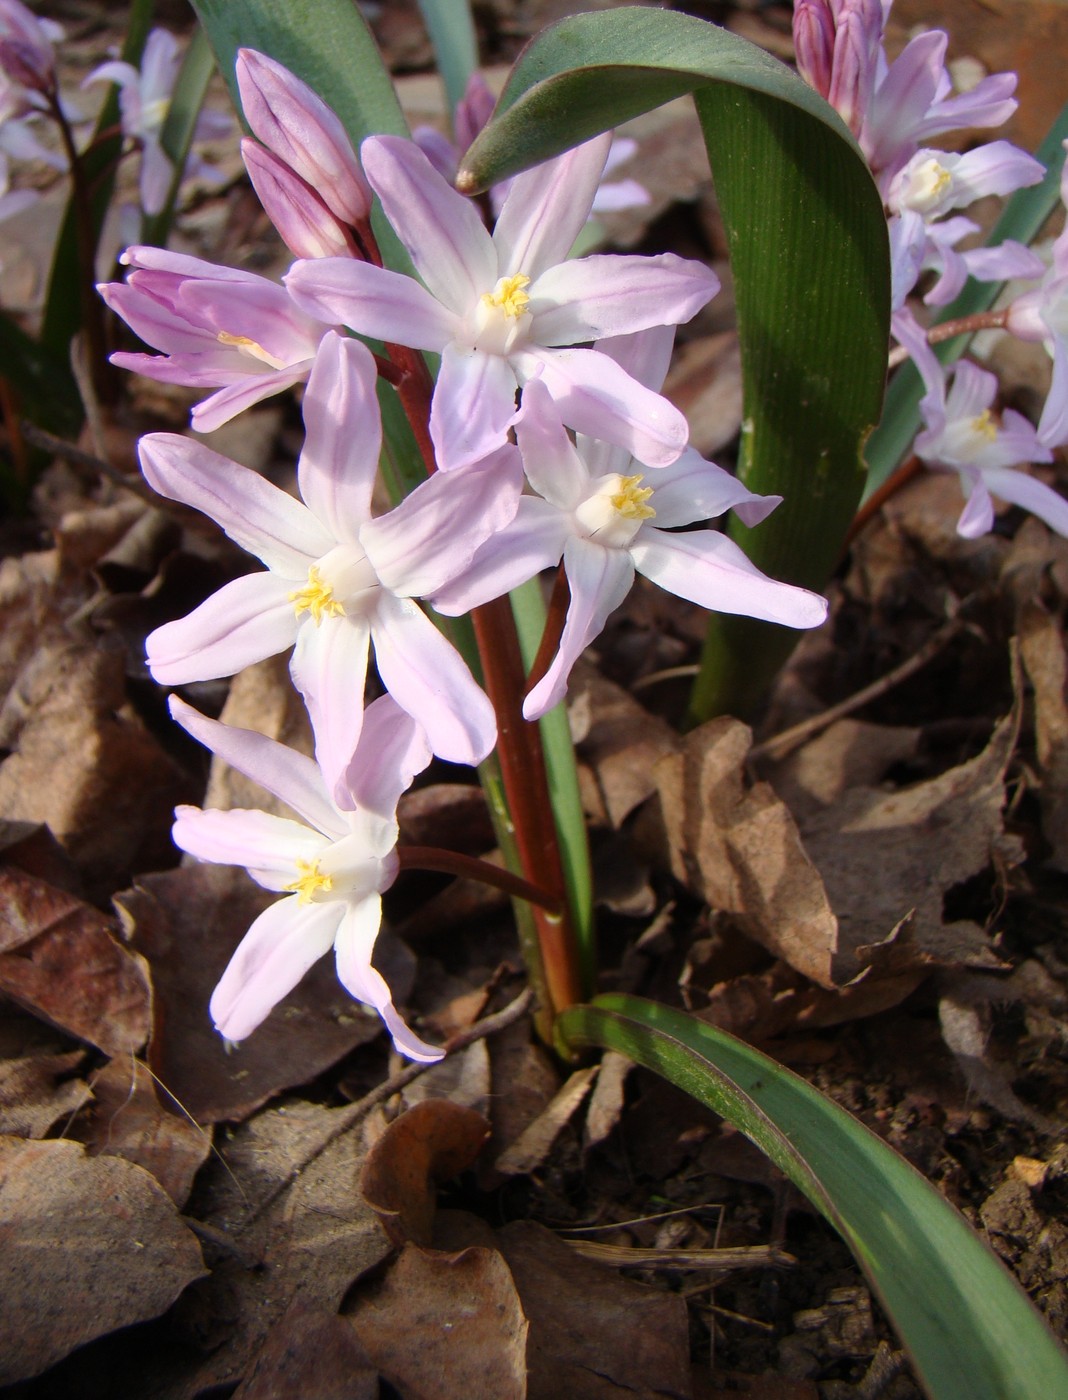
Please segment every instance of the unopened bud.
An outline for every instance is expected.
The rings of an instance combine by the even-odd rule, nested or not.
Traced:
[[[54,91],[55,83],[54,64],[50,54],[37,46],[18,38],[7,38],[0,41],[0,71],[22,88],[48,96]]]
[[[342,123],[311,88],[276,61],[247,47],[238,51],[236,72],[245,118],[254,135],[276,156],[315,190],[332,213],[345,224],[361,224],[369,217],[372,195]]]
[[[252,184],[266,212],[288,248],[297,258],[308,259],[332,256],[355,256],[355,250],[345,228],[309,185],[279,158],[254,141],[246,138],[241,143],[242,156]]]
[[[798,71],[809,85],[826,98],[830,87],[835,39],[835,21],[828,0],[796,0],[793,16],[793,37]]]

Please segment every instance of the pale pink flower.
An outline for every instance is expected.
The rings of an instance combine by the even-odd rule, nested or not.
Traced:
[[[362,343],[332,333],[323,344],[305,394],[306,441],[297,467],[301,501],[196,441],[170,434],[151,434],[140,441],[143,474],[157,492],[204,512],[268,567],[230,582],[183,619],[159,627],[147,640],[148,663],[156,680],[169,686],[229,675],[295,645],[290,671],[308,706],[316,738],[316,755],[338,803],[344,805],[344,777],[360,736],[369,645],[373,645],[380,678],[399,704],[423,724],[435,753],[457,763],[478,764],[494,745],[497,730],[491,705],[458,654],[409,597],[439,586],[466,565],[486,537],[514,517],[519,489],[518,473],[493,458],[449,480],[437,477],[424,482],[399,508],[410,547],[389,573],[393,587],[385,586],[369,559],[363,532],[371,523],[370,506],[381,443],[373,360]],[[416,548],[421,536],[430,541],[426,550]]]
[[[125,282],[99,285],[100,295],[143,341],[165,352],[160,357],[136,352],[116,352],[111,363],[159,381],[199,387],[223,386],[192,409],[192,427],[209,433],[246,408],[308,377],[327,324],[299,309],[283,287],[257,275],[149,246],[129,247],[120,260],[133,269]]]
[[[1041,443],[1035,429],[1022,415],[1006,409],[999,420],[992,408],[999,388],[996,376],[963,359],[954,366],[952,387],[946,395],[944,378],[921,401],[921,411],[928,427],[916,437],[915,454],[931,466],[957,470],[967,502],[956,529],[965,538],[976,538],[991,530],[994,520],[992,494],[1032,512],[1058,533],[1068,536],[1068,501],[1044,483],[1012,467],[1023,462],[1050,462],[1052,453]]]
[[[119,86],[123,133],[141,144],[140,196],[142,209],[150,216],[158,214],[164,208],[174,176],[173,163],[162,147],[161,138],[181,64],[181,48],[176,38],[165,29],[152,29],[146,41],[139,70],[128,62],[114,59],[94,69],[83,82],[83,87],[100,82],[108,82]],[[229,121],[215,114],[203,113],[198,123],[196,135],[201,139],[224,136],[231,130]],[[217,179],[217,172],[203,163],[197,163],[195,172],[202,178]]]
[[[396,806],[401,794],[431,758],[421,729],[386,695],[368,707],[361,739],[348,776],[348,802],[338,807],[314,761],[260,734],[211,721],[173,696],[170,703],[173,717],[213,752],[288,805],[300,821],[248,809],[204,810],[189,806],[178,807],[173,832],[175,844],[198,859],[245,868],[257,884],[285,895],[256,919],[240,943],[211,998],[210,1011],[217,1030],[229,1041],[243,1041],[297,984],[312,965],[333,947],[339,980],[355,999],[377,1010],[401,1053],[420,1062],[438,1060],[443,1052],[414,1035],[397,1011],[388,986],[371,961],[381,922],[381,895],[396,877]]]
[[[355,246],[346,226],[334,215],[310,185],[274,154],[254,141],[244,138],[241,143],[241,153],[248,175],[264,209],[288,248],[298,258],[314,258],[330,256],[356,256]]]
[[[492,538],[476,554],[469,569],[432,597],[437,609],[456,615],[505,592],[563,559],[571,596],[558,652],[548,670],[527,696],[522,709],[527,720],[540,717],[563,699],[572,666],[630,590],[636,570],[669,591],[709,609],[758,617],[796,627],[818,626],[826,617],[826,601],[809,591],[768,579],[728,537],[711,530],[677,530],[734,508],[747,524],[757,524],[782,498],[755,496],[732,476],[689,449],[673,464],[649,472],[624,449],[582,437],[573,445],[544,386],[535,379],[527,385],[517,434],[527,476],[537,496],[523,496],[514,522]],[[610,342],[610,346],[640,382],[660,384],[666,370],[671,338],[654,331]]]
[[[297,262],[285,281],[299,304],[313,314],[344,323],[357,332],[443,355],[429,423],[440,467],[446,470],[477,460],[500,445],[515,417],[516,390],[537,376],[548,389],[568,426],[616,442],[656,467],[675,460],[686,444],[686,422],[678,409],[644,387],[598,349],[568,348],[611,336],[689,319],[718,289],[718,280],[706,266],[674,256],[594,256],[567,262],[567,254],[587,217],[612,139],[607,134],[516,178],[491,237],[475,205],[448,186],[414,143],[391,137],[369,137],[361,151],[365,171],[424,283],[351,258]]]

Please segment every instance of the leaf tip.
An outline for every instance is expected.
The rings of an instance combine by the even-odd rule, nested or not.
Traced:
[[[464,167],[459,170],[455,179],[455,188],[462,194],[468,196],[474,196],[482,192],[483,186],[472,169],[468,167]]]

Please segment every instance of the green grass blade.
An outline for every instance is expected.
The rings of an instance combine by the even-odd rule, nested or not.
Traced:
[[[82,419],[82,409],[78,391],[68,359],[53,354],[48,346],[33,339],[10,317],[0,311],[0,363],[3,375],[17,395],[19,412],[40,426],[60,436],[76,436]]]
[[[165,248],[173,219],[179,191],[198,120],[215,66],[214,55],[203,28],[196,28],[184,55],[160,138],[162,148],[173,164],[174,174],[164,208],[154,216],[145,215],[142,221],[141,242]]]
[[[44,346],[65,364],[69,363],[71,341],[83,326],[83,302],[76,220],[73,201],[69,199],[54,250],[40,338]],[[114,188],[116,163],[122,150],[123,137],[118,134],[101,144],[83,161],[86,180],[92,189],[93,248],[97,245]],[[151,27],[154,5],[153,0],[132,0],[121,58],[139,68],[143,48]],[[118,91],[111,87],[94,129],[94,138],[117,124],[120,118]]]
[[[882,421],[869,441],[865,452],[869,468],[864,498],[874,493],[892,473],[909,450],[920,426],[919,403],[925,391],[918,373],[908,361],[894,374],[887,392]],[[1059,203],[1061,175],[1065,159],[1064,142],[1068,135],[1068,104],[1062,110],[1035,156],[1047,167],[1047,174],[1040,184],[1017,192],[1009,199],[988,240],[989,246],[1011,239],[1030,245]],[[938,314],[935,324],[982,312],[995,304],[1004,284],[978,282],[970,278],[957,299]],[[971,337],[962,335],[933,347],[942,364],[949,364],[964,354]]]
[[[450,112],[454,109],[464,95],[468,79],[478,66],[478,49],[476,33],[468,0],[419,0],[419,6],[434,49]]]
[[[898,1332],[929,1395],[936,1400],[1045,1400],[1068,1393],[1068,1359],[1025,1294],[959,1213],[907,1161],[837,1104],[760,1052],[696,1017],[637,998],[612,994],[560,1015],[556,1029],[570,1049],[593,1045],[617,1050],[668,1079],[738,1127],[782,1170],[842,1234]]]

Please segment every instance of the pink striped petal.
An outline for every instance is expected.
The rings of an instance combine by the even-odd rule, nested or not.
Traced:
[[[348,776],[349,789],[357,808],[362,812],[373,813],[394,823],[399,799],[411,784],[415,776],[429,765],[432,755],[422,726],[402,709],[391,695],[384,695],[375,700],[365,711],[363,729]]]
[[[364,693],[370,631],[364,616],[324,617],[319,625],[306,618],[299,627],[290,669],[293,681],[306,702],[315,737],[315,754],[332,800],[342,809],[352,806],[344,776],[353,758],[362,729]]]
[[[719,291],[719,278],[702,263],[667,253],[656,256],[596,255],[565,262],[550,268],[530,285],[531,338],[541,345],[560,346],[637,332],[651,327],[688,321]]]
[[[439,468],[445,472],[482,459],[502,446],[516,417],[516,376],[507,359],[450,344],[445,347],[432,403],[430,429]]]
[[[501,275],[523,274],[535,280],[547,269],[564,261],[588,217],[613,139],[610,131],[514,178],[494,229],[493,240],[497,250]]]
[[[260,1025],[274,1007],[289,994],[315,962],[331,948],[346,906],[339,901],[301,905],[295,894],[272,905],[252,924],[233,956],[211,998],[210,1012],[217,1031],[229,1041],[241,1041]]]
[[[260,884],[271,890],[280,891],[299,877],[299,861],[313,862],[320,856],[326,843],[323,836],[298,822],[254,809],[210,810],[181,806],[176,809],[176,819],[172,834],[175,845],[201,860],[246,868]]]
[[[295,303],[309,314],[350,327],[357,332],[413,348],[441,352],[459,331],[459,319],[411,277],[347,258],[326,258],[296,262],[283,280]]]
[[[339,980],[356,999],[376,1010],[390,1032],[397,1050],[409,1058],[425,1063],[441,1059],[445,1051],[424,1042],[412,1032],[395,1009],[389,987],[370,961],[381,924],[381,901],[377,894],[347,907],[336,935],[336,963]]]
[[[355,543],[362,523],[368,519],[381,448],[381,421],[376,392],[377,373],[371,353],[360,341],[331,332],[322,340],[302,404],[307,437],[298,464],[299,493],[313,515],[333,533],[333,542]]]
[[[215,593],[185,618],[164,625],[150,634],[145,643],[149,667],[155,680],[167,686],[234,675],[245,667],[291,647],[298,625],[290,595],[291,582],[262,571],[234,580]]]

